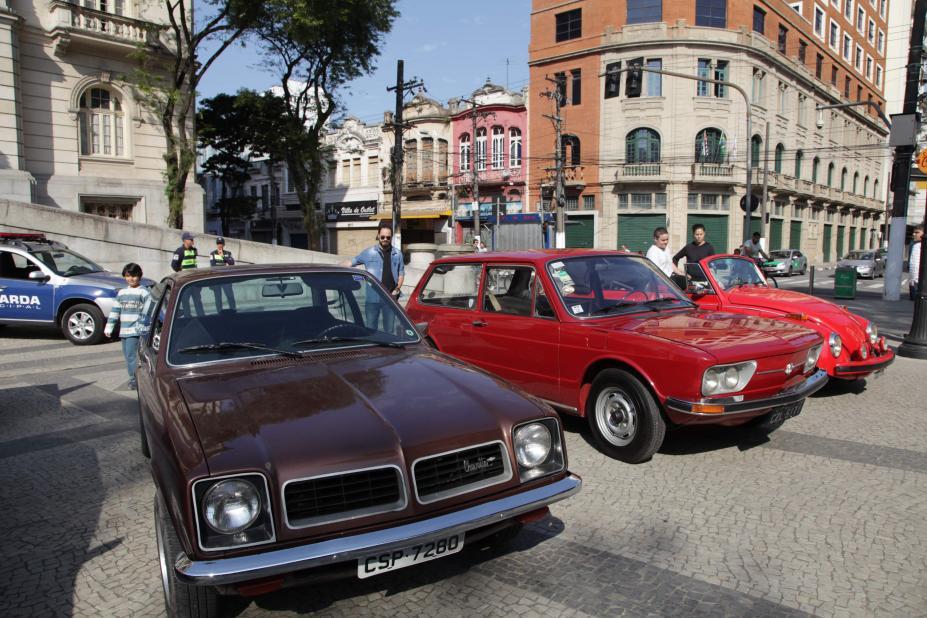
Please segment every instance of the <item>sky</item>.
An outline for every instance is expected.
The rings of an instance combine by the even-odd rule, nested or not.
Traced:
[[[368,123],[382,122],[383,112],[395,108],[395,95],[385,89],[396,83],[396,61],[403,58],[405,79],[419,78],[425,82],[426,95],[443,103],[453,97],[468,96],[488,79],[517,91],[527,84],[530,0],[468,0],[464,3],[445,0],[398,0],[397,5],[400,15],[394,23],[392,31],[386,35],[374,72],[353,82],[340,93],[344,104],[342,114],[355,116]],[[223,92],[231,94],[241,88],[264,90],[278,83],[277,77],[264,69],[255,45],[247,40],[245,46],[229,47],[209,69],[200,83],[199,98],[207,98]]]

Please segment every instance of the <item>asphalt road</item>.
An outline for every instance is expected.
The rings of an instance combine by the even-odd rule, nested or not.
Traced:
[[[927,425],[924,420],[927,385],[924,362],[900,359],[880,378],[849,386],[829,387],[806,404],[804,411],[763,443],[742,432],[719,429],[673,432],[651,462],[633,467],[608,459],[591,447],[581,422],[566,422],[570,467],[586,480],[582,493],[553,507],[551,518],[529,527],[506,551],[472,551],[379,577],[279,592],[235,608],[241,616],[292,615],[309,612],[333,615],[549,616],[554,615],[786,616],[804,614],[827,616],[927,616]],[[7,520],[0,550],[0,616],[90,615],[115,616],[162,615],[163,609],[152,521],[153,486],[138,447],[135,394],[128,390],[118,343],[78,349],[48,330],[0,329],[0,502]]]

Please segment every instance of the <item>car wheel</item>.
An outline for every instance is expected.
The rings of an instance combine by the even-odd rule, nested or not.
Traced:
[[[213,587],[203,586],[192,586],[178,581],[174,572],[176,558],[184,553],[169,516],[160,496],[156,494],[154,506],[156,537],[162,583],[164,593],[166,613],[170,616],[208,617],[220,615],[219,594]]]
[[[141,453],[145,458],[150,459],[151,457],[150,449],[147,438],[142,411],[141,403],[139,400],[139,421],[140,439]]]
[[[598,448],[609,456],[628,463],[639,463],[649,460],[663,442],[665,431],[665,423],[655,400],[648,390],[635,376],[624,370],[610,369],[600,372],[593,382],[586,408],[586,418]]]
[[[793,267],[790,265],[786,274],[787,277],[792,277],[793,275]]]
[[[62,317],[61,324],[61,330],[66,338],[76,345],[90,345],[98,343],[103,339],[103,333],[105,325],[105,319],[100,309],[94,305],[88,304],[78,304],[67,309]]]

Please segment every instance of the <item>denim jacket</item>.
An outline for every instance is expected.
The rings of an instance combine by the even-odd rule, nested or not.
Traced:
[[[379,246],[373,246],[366,249],[352,259],[351,265],[356,266],[362,264],[370,274],[374,276],[378,282],[382,281],[383,265],[382,255]],[[395,246],[391,248],[390,262],[391,260],[391,268],[394,280],[398,282],[400,276],[404,275],[404,266],[402,254]]]

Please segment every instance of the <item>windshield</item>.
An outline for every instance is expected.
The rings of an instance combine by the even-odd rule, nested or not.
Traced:
[[[872,252],[859,252],[857,251],[848,253],[844,259],[851,260],[872,260],[874,256]]]
[[[348,272],[317,272],[284,274],[219,277],[193,282],[181,288],[175,305],[168,346],[168,363],[180,365],[224,359],[278,354],[296,356],[334,347],[364,345],[398,346],[419,341],[419,337],[413,326],[370,276]]]
[[[737,287],[745,286],[761,286],[766,287],[766,282],[753,260],[730,257],[711,260],[708,264],[710,270],[714,278],[724,291]]]
[[[597,255],[556,260],[547,265],[548,272],[568,313],[579,318],[597,317],[645,310],[656,311],[664,308],[687,307],[691,304],[675,285],[646,258],[630,255]]]
[[[769,255],[771,260],[780,259],[787,259],[790,257],[790,253],[787,251],[772,251]]]
[[[32,251],[30,254],[40,261],[58,275],[67,277],[82,274],[100,272],[104,270],[102,267],[82,256],[69,250],[57,249],[45,249],[38,251]]]

